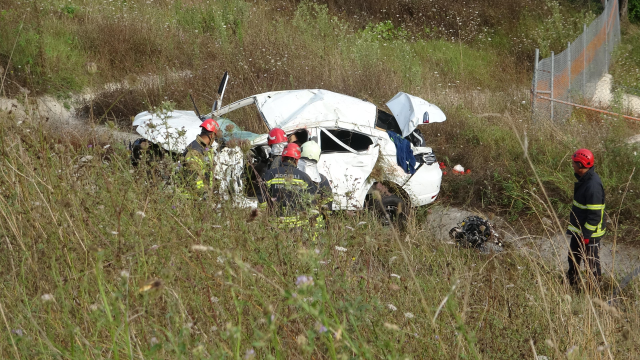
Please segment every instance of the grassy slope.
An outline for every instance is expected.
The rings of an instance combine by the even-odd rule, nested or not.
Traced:
[[[0,119],[0,149],[5,165],[0,168],[0,208],[3,239],[0,263],[0,307],[3,311],[0,358],[46,358],[251,358],[252,351],[257,358],[468,358],[511,359],[532,357],[531,338],[538,353],[557,358],[574,345],[576,358],[598,358],[607,354],[600,347],[606,340],[614,357],[637,353],[640,339],[636,284],[631,287],[616,312],[595,304],[593,309],[587,297],[567,291],[558,272],[514,252],[485,256],[434,241],[419,225],[413,225],[400,238],[363,213],[354,217],[333,217],[316,245],[310,244],[305,236],[272,228],[265,217],[250,221],[249,211],[231,209],[214,201],[208,203],[183,201],[145,174],[147,169],[131,170],[126,150],[114,145],[106,149],[88,139],[47,136],[30,121],[17,125],[4,114]],[[312,276],[313,284],[301,285],[302,275]]]
[[[131,175],[124,150],[108,151],[108,164],[99,161],[105,152],[42,136],[38,129],[19,127],[5,119],[1,128],[5,164],[1,169],[3,246],[1,299],[9,330],[21,329],[26,336],[12,336],[23,357],[50,356],[59,351],[70,357],[140,356],[174,358],[178,354],[243,356],[248,349],[285,358],[331,357],[332,349],[339,354],[379,357],[452,357],[477,353],[486,358],[519,358],[532,355],[528,339],[534,339],[538,353],[553,356],[555,351],[542,345],[545,339],[557,339],[559,353],[576,344],[589,358],[598,357],[600,341],[594,315],[583,296],[567,301],[557,273],[511,253],[488,259],[435,244],[418,226],[409,229],[408,264],[390,230],[379,228],[368,218],[336,219],[318,247],[322,252],[300,251],[299,238],[269,228],[264,219],[247,223],[248,213],[182,203],[136,172]],[[511,18],[526,18],[506,24],[484,24],[451,42],[451,15],[427,31],[414,25],[398,28],[403,22],[382,23],[390,17],[344,11],[303,3],[253,4],[230,0],[211,3],[89,1],[81,6],[62,2],[6,2],[0,13],[0,55],[7,60],[23,16],[26,22],[16,46],[5,92],[20,94],[15,82],[35,92],[64,95],[83,87],[124,79],[135,84],[143,74],[190,70],[195,76],[185,80],[166,80],[153,88],[106,94],[97,102],[96,114],[119,99],[108,117],[116,121],[168,99],[190,109],[186,94],[192,91],[203,109],[210,106],[222,69],[232,74],[228,100],[262,91],[322,87],[383,103],[400,90],[421,96],[443,107],[450,120],[423,129],[439,157],[449,165],[460,163],[473,170],[471,176],[445,178],[441,200],[505,214],[512,220],[524,219],[531,233],[543,228],[530,220],[546,215],[536,197],[543,197],[511,128],[528,136],[528,150],[560,216],[566,215],[572,184],[567,156],[578,146],[593,147],[607,188],[609,216],[620,221],[617,237],[628,240],[636,239],[638,181],[633,179],[623,202],[622,195],[631,171],[639,165],[634,149],[621,143],[628,134],[638,132],[632,125],[579,112],[569,124],[551,127],[528,123],[528,76],[519,65],[531,46],[567,42],[555,36],[559,26],[567,34],[584,14],[562,7],[561,14],[569,20],[539,22],[553,16],[553,9],[513,5]],[[596,310],[614,354],[633,354],[638,339],[636,310],[630,307],[620,321]],[[437,307],[457,280],[461,282],[434,324],[430,323]],[[166,285],[159,291],[137,294],[138,287],[157,277]],[[294,281],[300,274],[314,275],[315,286],[297,290]],[[6,331],[0,357],[12,357],[14,348]],[[213,252],[190,252],[191,244],[212,245]],[[258,122],[239,118],[247,129],[262,131]],[[86,61],[97,63],[98,73],[90,76],[85,69]],[[341,335],[317,332],[320,323]],[[56,302],[42,302],[42,294],[52,293]],[[509,112],[511,119],[482,115]],[[344,256],[333,248],[337,244],[349,249]],[[637,296],[635,287],[629,294],[631,305]],[[79,160],[85,155],[95,156],[86,164]],[[426,308],[416,294],[423,290]]]
[[[515,217],[540,208],[528,192],[536,187],[521,159],[520,148],[505,119],[477,117],[481,114],[510,112],[521,133],[528,125],[529,62],[535,47],[557,51],[581,29],[580,22],[591,19],[599,9],[592,4],[510,2],[489,7],[482,0],[467,8],[445,1],[412,3],[409,7],[383,3],[355,2],[340,9],[339,3],[329,2],[331,9],[314,3],[251,4],[236,0],[225,0],[209,4],[200,2],[88,2],[81,4],[54,1],[39,3],[7,1],[6,10],[1,11],[0,54],[9,57],[23,18],[24,24],[14,52],[6,89],[9,94],[21,94],[16,82],[34,91],[63,95],[82,87],[124,80],[135,85],[147,74],[160,74],[161,83],[147,88],[106,92],[94,102],[94,115],[101,116],[110,108],[103,120],[114,120],[127,127],[133,114],[167,100],[176,102],[178,108],[192,108],[186,94],[193,92],[202,110],[210,107],[222,69],[229,70],[232,76],[226,99],[238,99],[257,92],[297,88],[324,88],[364,98],[381,105],[401,89],[440,105],[448,115],[448,123],[424,127],[430,144],[435,147],[438,156],[450,166],[461,163],[475,172],[470,178],[445,183],[445,194],[455,203],[487,208]],[[612,122],[601,128],[599,118],[580,113],[574,123],[550,130],[534,126],[528,133],[534,159],[551,187],[558,209],[565,213],[572,181],[568,163],[559,163],[575,146],[593,147],[605,168],[608,193],[612,194],[609,207],[616,212],[622,204],[618,191],[631,173],[634,149],[617,147],[621,141],[614,135],[636,131]],[[627,240],[636,239],[636,216],[630,211],[636,200],[632,197],[621,212]],[[237,121],[250,131],[264,131],[264,126],[249,114],[241,114]],[[174,79],[165,75],[186,70],[193,72],[191,77]],[[92,76],[86,69],[85,62],[95,62],[98,72]],[[628,167],[615,166],[610,160],[624,159]],[[630,190],[640,191],[634,180]],[[460,31],[458,21],[467,25]]]

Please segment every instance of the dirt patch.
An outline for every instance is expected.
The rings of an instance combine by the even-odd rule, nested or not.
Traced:
[[[563,271],[568,270],[568,241],[563,233],[552,233],[548,236],[534,236],[526,234],[520,234],[499,217],[491,217],[485,214],[465,210],[453,207],[436,206],[431,208],[427,220],[427,227],[438,240],[445,242],[451,242],[448,232],[467,216],[476,215],[489,219],[494,223],[507,249],[512,248],[522,252],[531,258],[541,260],[554,270]],[[640,265],[640,249],[624,244],[613,244],[613,236],[605,236],[601,244],[601,258],[603,273],[613,273],[617,275],[625,275]],[[552,222],[548,221],[544,226],[550,226]]]

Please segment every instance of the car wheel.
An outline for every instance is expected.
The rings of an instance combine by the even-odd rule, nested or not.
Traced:
[[[378,217],[383,225],[386,226],[390,225],[389,221],[400,230],[404,230],[407,218],[405,201],[397,195],[389,195],[381,198],[381,201],[370,200],[374,202],[373,207]]]

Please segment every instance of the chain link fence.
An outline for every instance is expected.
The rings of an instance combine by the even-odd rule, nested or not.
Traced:
[[[620,41],[619,0],[608,0],[603,13],[588,26],[584,25],[583,33],[573,42],[567,44],[567,49],[557,55],[551,52],[551,57],[539,60],[539,50],[536,48],[532,90],[532,107],[533,119],[537,121],[542,120],[563,121],[569,118],[573,108],[571,104],[580,99],[592,99],[595,93],[597,83],[608,71],[613,49]]]

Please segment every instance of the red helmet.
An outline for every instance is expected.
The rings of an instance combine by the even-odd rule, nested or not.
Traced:
[[[594,156],[590,150],[586,149],[582,148],[584,149],[578,149],[572,156],[572,161],[577,162],[581,164],[586,168],[590,168],[594,166]]]
[[[218,133],[220,129],[219,125],[214,119],[210,118],[202,122],[200,126],[210,132]]]
[[[300,159],[301,157],[301,151],[300,146],[294,143],[289,143],[285,148],[283,151],[282,155],[283,159],[284,157],[288,157],[296,159]]]
[[[278,128],[274,128],[269,132],[268,137],[268,145],[279,144],[277,143],[287,142],[287,138],[285,133],[282,129]]]

